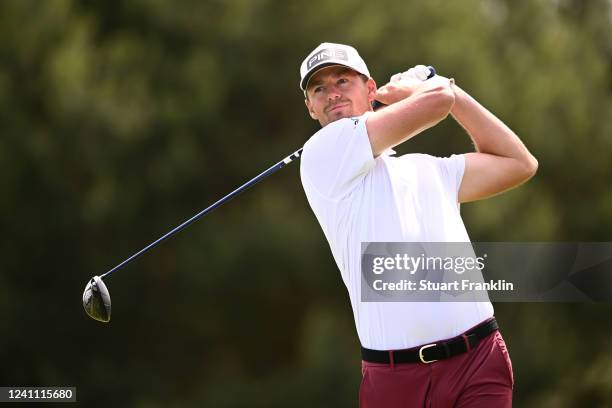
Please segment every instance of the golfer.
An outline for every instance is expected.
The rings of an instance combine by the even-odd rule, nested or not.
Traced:
[[[517,186],[533,176],[539,165],[514,132],[451,80],[437,75],[427,81],[427,67],[419,66],[392,77],[389,83],[378,89],[364,61],[354,47],[324,42],[311,52],[302,63],[300,84],[310,116],[321,124],[322,129],[312,136],[304,146],[301,164],[301,180],[309,203],[322,228],[349,294],[362,351],[362,382],[358,394],[361,408],[429,407],[510,407],[512,403],[513,373],[508,352],[493,315],[491,302],[361,302],[361,242],[470,242],[459,211],[459,204],[489,197]],[[476,147],[476,151],[443,158],[422,154],[408,154],[397,158],[392,148],[444,120],[450,114],[464,128]],[[384,108],[373,111],[373,101],[384,103]]]

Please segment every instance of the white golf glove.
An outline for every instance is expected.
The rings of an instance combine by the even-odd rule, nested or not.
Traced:
[[[416,80],[421,82],[426,80],[430,74],[430,69],[423,65],[417,65],[411,68],[404,72],[395,74],[390,78],[390,82],[401,81],[406,81],[413,82]]]

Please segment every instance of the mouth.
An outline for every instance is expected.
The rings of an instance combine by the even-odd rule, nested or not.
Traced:
[[[341,103],[343,104],[338,104],[333,106],[329,108],[328,109],[328,113],[330,112],[334,112],[350,105],[347,103]]]

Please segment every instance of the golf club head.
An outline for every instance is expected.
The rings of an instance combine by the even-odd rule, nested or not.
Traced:
[[[94,276],[89,281],[83,293],[83,306],[87,314],[94,319],[105,323],[110,321],[111,313],[111,301],[109,293],[105,284],[99,276]]]

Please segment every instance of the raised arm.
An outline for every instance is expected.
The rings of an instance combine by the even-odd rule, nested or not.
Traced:
[[[398,145],[419,133],[437,124],[447,116],[454,102],[454,94],[448,79],[443,77],[435,77],[424,82],[416,81],[411,84],[399,83],[392,81],[379,89],[376,94],[376,99],[390,106],[373,113],[368,117],[366,125],[373,153],[375,157],[379,155],[387,149]]]
[[[465,154],[465,170],[458,196],[458,202],[467,202],[481,199],[495,195],[524,183],[536,173],[538,166],[538,162],[512,130],[458,86],[453,83],[452,88],[455,95],[455,102],[450,113],[455,119],[467,132],[475,144],[477,152]]]

